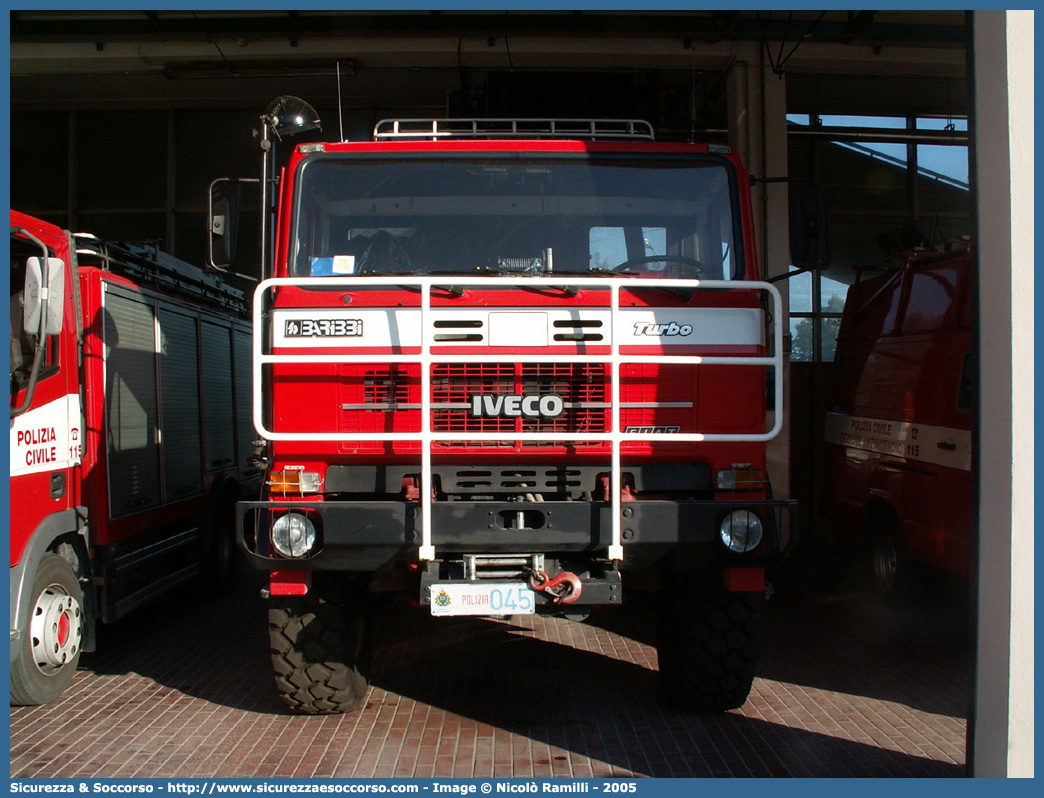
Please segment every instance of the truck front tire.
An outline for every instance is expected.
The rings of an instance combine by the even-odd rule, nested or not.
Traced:
[[[27,706],[44,704],[59,696],[69,685],[75,673],[80,656],[85,623],[82,592],[77,577],[68,561],[53,552],[42,557],[34,579],[28,627],[22,631],[19,656],[11,665],[10,682],[10,704],[16,706]]]
[[[367,695],[372,651],[369,617],[363,602],[332,578],[316,575],[311,589],[305,596],[275,597],[269,598],[269,626],[272,660],[277,689],[283,702],[297,713],[312,715],[345,713],[359,709]]]
[[[670,580],[661,593],[657,629],[657,648],[663,701],[667,706],[683,710],[719,712],[743,706],[752,686],[760,650],[763,594],[759,593],[738,593],[728,591],[717,573],[688,575]]]

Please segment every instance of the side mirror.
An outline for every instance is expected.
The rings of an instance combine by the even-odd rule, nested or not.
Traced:
[[[815,184],[803,181],[790,183],[789,188],[790,245],[791,263],[800,270],[819,269],[828,267],[830,263],[829,240],[825,193]]]
[[[27,262],[24,290],[23,321],[23,328],[26,333],[39,336],[43,322],[43,336],[60,334],[63,326],[64,312],[64,291],[66,266],[64,261],[58,258],[47,258],[46,261],[38,257],[30,257]]]
[[[213,269],[226,270],[233,266],[236,262],[242,191],[241,183],[258,183],[258,179],[219,178],[211,183],[209,192],[208,213],[208,263]]]

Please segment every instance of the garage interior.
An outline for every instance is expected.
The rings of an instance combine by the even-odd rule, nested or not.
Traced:
[[[1025,351],[1011,332],[1032,319],[1032,308],[1018,310],[1014,285],[1032,284],[1032,229],[1013,237],[1014,222],[987,214],[982,186],[989,181],[1014,211],[1020,152],[1006,121],[1022,84],[1010,80],[1027,63],[1003,44],[1019,34],[1009,12],[797,11],[185,11],[10,11],[10,202],[13,207],[61,226],[115,240],[150,240],[186,261],[205,263],[208,184],[217,177],[257,177],[261,158],[254,132],[265,109],[280,94],[301,96],[318,110],[324,129],[301,139],[368,139],[376,122],[386,118],[637,118],[651,122],[659,140],[725,142],[737,148],[756,177],[812,178],[827,191],[830,232],[830,268],[777,282],[789,304],[788,418],[775,453],[775,493],[802,500],[801,546],[840,551],[857,542],[817,517],[822,419],[829,403],[834,341],[846,290],[861,275],[891,267],[900,250],[971,237],[980,262],[980,330],[999,337],[996,382],[983,361],[979,459],[980,558],[970,611],[979,646],[967,747],[972,775],[1032,774],[1032,579],[1011,563],[1032,562],[1032,488],[1032,452],[1021,454],[1012,432],[1016,414],[1021,437],[1033,422],[1019,414],[1024,393],[1012,390],[991,398],[987,385],[1012,384]],[[788,274],[786,187],[768,182],[754,187],[762,269],[767,279]],[[246,264],[237,267],[246,287],[258,270]],[[251,252],[258,244],[247,235],[240,245]],[[1028,55],[1032,66],[1032,11]]]

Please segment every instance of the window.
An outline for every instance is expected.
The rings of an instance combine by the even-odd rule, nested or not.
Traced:
[[[628,238],[633,238],[632,249],[642,249],[645,256],[666,255],[666,228],[635,227],[630,230],[623,227],[593,227],[590,232],[589,241],[590,265],[592,269],[609,270],[629,259]],[[656,266],[664,266],[660,263],[650,263],[650,268],[655,270]]]
[[[897,267],[903,254],[917,248],[941,248],[971,231],[966,118],[931,116],[824,115],[788,113],[788,140],[791,177],[813,177],[827,194],[832,268],[789,280],[793,362],[831,361],[835,354],[837,332],[849,287],[854,283],[859,272],[872,273]]]
[[[43,256],[40,248],[20,237],[12,236],[10,250],[10,278],[11,282],[10,311],[10,387],[13,401],[15,393],[24,389],[29,381],[36,349],[37,336],[26,332],[23,327],[24,290],[27,258]],[[40,380],[57,372],[57,336],[50,336],[47,342],[43,361],[39,375]]]
[[[958,277],[956,270],[943,266],[914,273],[910,285],[902,326],[904,332],[912,332],[938,330],[953,324],[957,304],[956,300]]]
[[[807,272],[790,279],[790,305],[791,359],[798,362],[829,361],[833,360],[839,326],[849,285],[841,280],[832,278],[829,270],[818,274]]]
[[[742,248],[738,248],[735,178],[728,163],[715,157],[662,159],[543,156],[521,159],[514,153],[477,156],[465,154],[458,157],[415,155],[406,160],[379,160],[333,154],[311,156],[297,171],[298,203],[289,271],[299,276],[335,276],[395,274],[585,274],[592,270],[681,279],[734,279],[744,268]]]

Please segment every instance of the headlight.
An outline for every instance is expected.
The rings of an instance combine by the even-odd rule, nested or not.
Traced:
[[[755,512],[748,510],[735,510],[726,515],[720,524],[719,533],[723,544],[731,551],[735,553],[744,553],[749,552],[756,548],[762,540],[763,532],[763,527],[761,519]]]
[[[271,542],[276,551],[285,558],[300,558],[308,555],[316,544],[316,530],[314,524],[304,515],[297,513],[288,513],[279,517],[272,525],[270,533]]]

